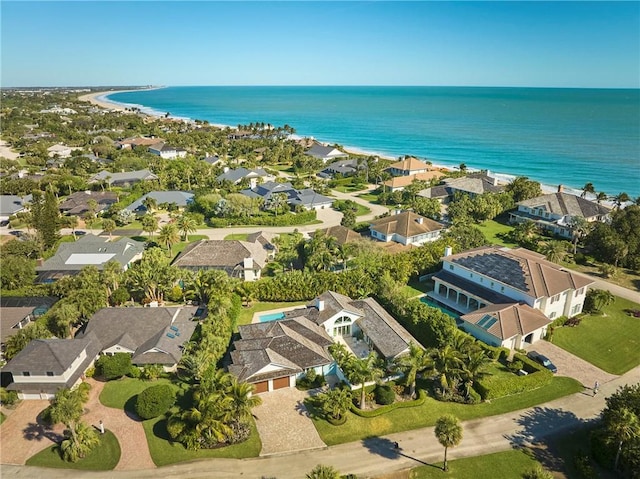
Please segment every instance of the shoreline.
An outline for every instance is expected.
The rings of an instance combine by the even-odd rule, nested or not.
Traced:
[[[107,99],[106,96],[118,93],[159,89],[164,87],[151,87],[132,90],[119,90],[96,92],[80,96],[79,99],[89,102],[102,108],[131,113],[127,108],[136,107],[140,109],[138,113],[152,117],[163,118],[165,114],[143,105],[122,103]],[[562,182],[555,184],[544,183],[539,181],[543,194],[558,192],[559,185],[563,187],[564,192],[578,196],[582,195],[582,190],[576,187],[568,185]],[[347,153],[351,153],[357,155],[376,156],[383,159],[395,161],[399,158],[383,153],[371,151],[355,146],[342,145],[342,149]],[[497,172],[484,168],[488,175],[497,178],[500,184],[505,185],[522,175],[510,173]],[[457,171],[458,167],[433,162],[431,159],[414,156],[420,160],[429,162],[433,168],[449,171]],[[194,123],[198,119],[168,115],[171,119]],[[222,129],[228,128],[234,130],[236,126],[208,122],[210,125]],[[330,142],[317,140],[314,136],[304,137],[297,135],[292,135],[293,139],[310,138],[321,143],[331,144]],[[478,172],[484,169],[468,165],[468,172]],[[586,199],[595,200],[596,196],[592,194],[587,194]],[[602,202],[606,205],[613,205],[612,200],[608,199]]]

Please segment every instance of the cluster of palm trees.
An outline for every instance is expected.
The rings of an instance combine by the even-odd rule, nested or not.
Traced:
[[[426,349],[414,343],[410,343],[408,353],[398,357],[390,365],[385,365],[374,351],[364,358],[356,358],[344,345],[337,343],[330,347],[330,352],[351,383],[361,385],[359,406],[363,410],[366,406],[365,383],[378,381],[384,374],[386,369],[402,372],[411,398],[415,397],[417,376],[423,374],[437,377],[437,391],[442,398],[449,400],[459,398],[470,400],[474,383],[486,374],[486,367],[491,361],[486,353],[470,335],[457,330],[449,343],[439,348]],[[329,402],[325,411],[335,419],[340,419],[342,406],[347,400],[335,393],[326,398]]]
[[[60,449],[64,460],[72,462],[76,462],[80,459],[84,458],[89,452],[99,444],[100,440],[94,428],[80,420],[84,409],[84,405],[88,399],[88,388],[83,385],[73,390],[66,388],[59,389],[56,393],[48,409],[48,416],[54,424],[61,423],[65,425],[67,429],[64,432],[65,439],[60,443]]]
[[[247,383],[238,382],[236,377],[221,370],[216,370],[213,366],[207,372],[200,382],[193,389],[193,404],[191,408],[177,412],[170,416],[167,425],[167,430],[172,438],[184,444],[188,449],[193,450],[218,447],[223,444],[233,444],[247,439],[250,433],[251,409],[261,403],[259,396],[251,395],[254,386]]]

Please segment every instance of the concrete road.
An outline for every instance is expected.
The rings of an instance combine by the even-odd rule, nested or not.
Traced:
[[[165,479],[180,478],[213,478],[222,479],[275,477],[280,479],[291,478],[302,478],[317,464],[332,465],[342,473],[353,473],[363,478],[372,477],[421,465],[442,461],[444,451],[435,438],[433,428],[429,427],[330,447],[323,450],[307,451],[285,455],[238,460],[234,459],[214,459],[197,461],[145,471],[123,471],[87,472],[66,470],[42,469],[23,466],[1,466],[2,478],[21,478],[46,477],[50,479],[100,478],[154,479],[160,476]],[[605,406],[605,398],[622,385],[640,382],[640,366],[624,375],[602,385],[600,394],[593,398],[588,390],[531,408],[490,417],[463,422],[464,438],[458,447],[449,450],[450,459],[480,455],[510,449],[513,445],[532,443],[577,427],[597,417]],[[395,440],[399,443],[400,449],[397,453],[393,447]]]

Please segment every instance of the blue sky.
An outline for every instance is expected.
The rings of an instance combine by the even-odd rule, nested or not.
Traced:
[[[1,86],[158,85],[451,85],[640,88],[640,2],[206,2],[14,2],[2,0],[1,13]]]

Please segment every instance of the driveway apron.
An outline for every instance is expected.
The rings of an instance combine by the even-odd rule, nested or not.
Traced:
[[[326,447],[325,443],[321,440],[305,406],[303,400],[309,396],[307,392],[300,391],[295,388],[287,388],[260,395],[263,403],[252,410],[256,418],[256,423],[262,444],[261,456],[290,453],[296,451],[321,448]]]

